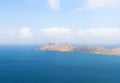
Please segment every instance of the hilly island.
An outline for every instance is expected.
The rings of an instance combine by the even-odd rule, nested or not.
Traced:
[[[67,52],[85,52],[89,53],[102,54],[113,54],[120,55],[120,47],[114,48],[109,48],[102,46],[73,46],[70,44],[66,42],[67,43],[60,44],[52,43],[50,42],[46,44],[39,48],[38,49],[38,50],[45,51],[52,51]]]

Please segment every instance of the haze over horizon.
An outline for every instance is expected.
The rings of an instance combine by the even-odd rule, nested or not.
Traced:
[[[49,42],[54,42],[58,43],[63,42],[67,42],[77,44],[102,44],[111,45],[109,44],[119,45],[120,43],[120,0],[16,0],[11,1],[9,0],[4,0],[0,1],[0,12],[1,10],[0,17],[0,44],[39,44]]]

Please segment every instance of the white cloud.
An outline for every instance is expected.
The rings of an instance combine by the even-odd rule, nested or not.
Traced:
[[[25,28],[21,28],[19,31],[20,36],[23,38],[29,38],[33,36],[32,32],[30,28],[24,27]]]
[[[14,29],[10,28],[7,30],[12,34],[14,34],[16,31]]]
[[[16,32],[16,31],[11,28],[7,29],[0,29],[0,38],[4,39],[5,38],[9,38],[7,37],[12,38],[16,36],[16,34],[15,36]]]
[[[48,4],[51,8],[55,10],[59,10],[60,8],[60,0],[48,0]]]
[[[120,36],[119,38],[120,32],[120,28],[93,28],[81,29],[77,29],[63,28],[56,27],[52,28],[48,28],[42,29],[40,30],[41,38],[41,39],[49,41],[48,40],[52,41],[50,40],[58,41],[62,41],[66,42],[66,41],[70,42],[81,43],[89,44],[87,43],[92,44],[97,44],[95,43],[102,44],[117,44],[115,43],[119,44],[120,42]]]
[[[16,35],[16,30],[15,30],[11,28],[7,29],[9,30],[4,31],[4,36],[6,36],[6,38],[14,38],[18,35]]]
[[[112,36],[116,36],[114,35],[119,36],[120,32],[120,29],[118,28],[91,28],[89,29],[82,29],[78,30],[78,33],[82,35],[85,34],[83,35],[94,36],[101,37],[99,36],[103,37],[105,37],[108,36],[106,37]]]
[[[120,0],[88,0],[86,7],[89,8],[99,8],[108,6],[111,7],[109,6],[113,7],[118,6],[120,5]]]
[[[2,36],[3,32],[4,31],[0,30],[0,39]]]
[[[82,44],[119,44],[120,42],[120,28],[91,28],[81,29],[83,28],[78,29],[66,28],[56,27],[48,28],[34,29],[34,30],[27,27],[24,27],[20,29],[11,29],[13,28],[7,29],[3,29],[1,30],[0,28],[0,41],[1,39],[0,43],[3,42],[7,42],[7,43],[11,41],[12,42],[20,42],[18,43],[23,42],[23,43],[25,42],[29,43],[30,42],[39,42],[37,43],[46,42],[52,41],[57,42],[70,42]]]
[[[103,43],[107,44],[114,43],[118,43],[119,45],[120,41],[120,35],[119,37],[120,33],[120,28],[93,28],[89,29],[81,29],[77,31],[78,36],[79,34],[79,39],[81,39],[83,43],[83,41],[88,41],[89,44],[89,40],[90,41],[94,43]]]
[[[108,7],[120,7],[120,0],[87,0],[84,6],[80,8],[76,8],[75,11],[81,11],[81,9],[89,9],[87,10],[91,9],[94,9]]]
[[[5,29],[0,29],[0,40],[1,38],[6,39],[15,39],[13,38],[18,39],[25,38],[29,38],[33,36],[33,33],[31,29],[27,27],[22,27],[24,28],[16,29],[11,28]]]
[[[45,38],[46,37],[49,38],[47,37],[54,38],[69,38],[70,37],[72,32],[70,28],[62,28],[52,27],[54,28],[50,28],[40,29],[41,34],[43,34]]]

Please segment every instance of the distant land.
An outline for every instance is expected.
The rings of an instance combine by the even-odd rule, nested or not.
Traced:
[[[102,46],[78,46],[74,47],[70,44],[66,42],[66,43],[61,44],[57,44],[49,42],[49,43],[46,44],[39,48],[38,49],[38,50],[47,51],[45,50],[52,51],[67,52],[86,52],[100,54],[115,54],[120,55],[120,47],[116,48],[112,48],[110,49],[106,47]]]

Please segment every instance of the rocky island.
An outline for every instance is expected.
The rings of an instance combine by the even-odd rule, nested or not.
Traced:
[[[55,51],[68,52],[72,50],[73,48],[70,44],[66,43],[58,45],[59,44],[51,43],[47,43],[47,44],[40,48],[37,49],[42,50],[51,50]]]
[[[58,44],[52,43],[48,43],[42,46],[43,47],[38,48],[38,50],[47,51],[45,50],[54,51],[67,52],[87,52],[91,53],[104,54],[115,54],[120,55],[120,48],[114,48],[110,49],[103,46],[81,46],[75,47],[71,45],[68,43]]]

